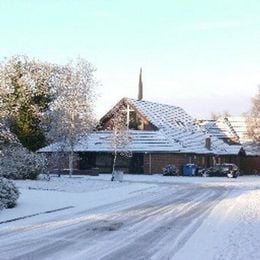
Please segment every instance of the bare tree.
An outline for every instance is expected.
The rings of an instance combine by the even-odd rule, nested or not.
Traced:
[[[218,119],[227,117],[231,116],[229,112],[230,111],[224,110],[222,113],[218,112],[217,113],[213,112],[211,114],[211,119],[214,120],[218,120]]]
[[[111,180],[112,182],[115,178],[115,169],[117,161],[118,153],[122,156],[129,157],[133,156],[132,155],[131,151],[128,149],[130,140],[131,140],[129,132],[129,108],[124,109],[120,109],[120,107],[118,107],[113,114],[111,121],[112,125],[111,124],[112,130],[111,145],[112,145],[114,157],[113,159],[112,172],[112,176]]]
[[[45,133],[46,139],[50,142],[57,142],[53,145],[55,146],[51,154],[48,155],[48,175],[50,171],[57,170],[57,173],[60,178],[61,171],[66,168],[66,150],[65,152],[66,144],[66,138],[63,136],[64,132],[60,130],[62,130],[62,124],[61,126],[62,121],[58,120],[63,116],[59,115],[59,111],[54,110],[56,111],[49,111],[45,115],[45,117],[43,123],[43,128],[45,129]]]
[[[221,114],[220,113],[212,112],[210,118],[213,120],[218,120],[221,116]]]
[[[260,143],[260,86],[258,86],[258,93],[252,99],[252,106],[250,111],[247,117],[247,134],[250,139],[257,143]]]
[[[79,58],[76,62],[72,62],[62,67],[57,67],[57,73],[54,79],[54,84],[57,88],[57,93],[56,98],[51,105],[51,111],[49,114],[50,121],[49,134],[49,138],[57,142],[63,142],[68,147],[69,155],[69,172],[71,177],[73,172],[74,150],[76,144],[81,136],[90,132],[93,128],[94,122],[95,122],[93,112],[95,96],[94,89],[96,82],[93,74],[95,70],[91,64],[85,60]]]

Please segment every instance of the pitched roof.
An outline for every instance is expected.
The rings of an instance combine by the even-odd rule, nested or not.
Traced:
[[[140,100],[142,101],[131,99],[125,99],[132,105],[152,123],[156,126],[161,130],[172,145],[179,144],[181,147],[179,152],[205,154],[209,153],[220,154],[238,154],[242,146],[231,146],[225,143],[221,140],[204,132],[190,115],[186,113],[186,111],[180,107],[163,104]],[[211,141],[211,148],[209,149],[205,147],[205,139],[210,137]]]
[[[130,143],[126,146],[128,151],[137,152],[163,152],[161,151],[170,152],[179,152],[181,147],[177,144],[173,146],[161,131],[148,131],[130,130],[128,131]],[[75,152],[93,151],[100,152],[113,152],[114,150],[112,142],[112,131],[98,131],[92,133],[88,135],[82,136],[77,143],[74,148]],[[50,152],[54,150],[59,150],[59,143],[55,143],[39,150],[39,152]],[[119,152],[126,150],[125,146],[119,147],[118,145],[117,149]],[[65,144],[63,151],[69,151],[67,146]]]
[[[247,134],[247,130],[246,117],[242,116],[230,116],[226,117],[222,117],[216,120],[210,120],[201,122],[202,127],[209,133],[218,138],[223,139],[227,138],[230,139],[236,138],[237,142],[239,142],[242,146],[247,155],[260,155],[260,144],[255,143],[249,138]]]
[[[246,123],[246,117],[230,116],[228,117],[222,117],[216,120],[202,120],[199,122],[202,127],[209,133],[222,139],[230,139],[239,142],[249,141],[246,134],[247,130]]]
[[[180,128],[191,128],[194,124],[194,119],[188,114],[187,114],[185,110],[179,107],[170,105],[147,101],[142,100],[138,100],[127,98],[124,99],[128,102],[135,108],[154,125],[158,127],[159,129],[164,127],[165,126],[175,127]]]
[[[200,124],[205,131],[215,137],[222,139],[229,139],[234,140],[241,144],[247,155],[260,155],[260,145],[255,143],[247,136],[247,132],[246,117],[240,116],[230,116],[226,117],[222,117],[216,120],[204,120],[200,122]]]
[[[127,149],[137,152],[156,152],[160,151],[169,152],[194,153],[201,154],[237,154],[241,148],[241,146],[232,146],[232,147],[216,137],[209,134],[202,130],[192,117],[179,107],[141,100],[136,100],[127,98],[123,98],[101,119],[102,120],[113,115],[113,110],[118,109],[123,102],[127,103],[151,123],[159,130],[153,131],[129,130],[130,137],[130,141]],[[111,131],[98,131],[91,134],[87,137],[83,137],[75,147],[75,151],[113,151],[111,143]],[[210,138],[211,142],[211,146],[207,148],[205,145],[205,139]],[[39,151],[50,151],[51,148],[45,147]]]
[[[228,116],[230,117],[226,117],[226,121],[228,125],[229,124],[231,128],[235,131],[237,136],[238,136],[241,143],[248,142],[249,140],[248,136],[247,135],[247,128],[246,117],[240,116]]]
[[[254,156],[260,156],[260,146],[259,142],[258,144],[254,142],[246,142],[242,144],[242,146],[245,151],[247,155]]]

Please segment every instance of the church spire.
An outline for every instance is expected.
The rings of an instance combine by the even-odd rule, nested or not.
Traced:
[[[143,89],[142,74],[142,68],[140,68],[139,80],[138,91],[138,100],[142,100],[143,98]]]

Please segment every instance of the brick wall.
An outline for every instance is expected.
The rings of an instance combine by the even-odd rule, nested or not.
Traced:
[[[241,168],[242,173],[247,174],[251,174],[260,173],[260,156],[244,156],[246,157],[241,157],[240,170]]]
[[[153,153],[149,154],[144,154],[144,173],[147,174],[162,173],[162,168],[169,164],[174,164],[180,171],[182,168],[182,166],[188,163],[193,163],[199,165],[203,167],[208,167],[214,165],[214,163],[234,163],[238,165],[242,173],[247,174],[252,174],[256,172],[260,173],[260,156],[215,156],[203,155],[185,154],[163,153]],[[48,160],[55,163],[54,164],[50,163],[50,169],[55,169],[59,168],[57,164],[61,163],[60,168],[64,169],[68,168],[68,157],[67,153],[63,158],[58,159],[54,157],[54,159],[49,153]],[[74,163],[74,169],[79,169],[79,156],[75,152]]]
[[[240,166],[240,156],[232,155],[227,155],[225,156],[218,156],[214,157],[216,158],[216,163],[233,163],[237,165],[239,168]]]
[[[240,169],[241,173],[246,174],[252,174],[256,172],[260,172],[260,156],[232,156],[228,155],[230,156],[220,156],[216,157],[216,163],[235,163]]]
[[[189,163],[190,159],[188,155],[184,154],[173,154],[169,153],[165,154],[156,153],[152,153],[150,154],[145,154],[144,157],[144,173],[149,174],[158,173],[162,173],[162,168],[169,164],[173,164],[179,169],[181,169],[184,164]]]
[[[212,166],[216,163],[234,163],[243,169],[249,164],[253,167],[257,168],[259,161],[251,159],[245,160],[243,164],[242,163],[239,156],[218,156],[206,155],[200,154],[202,155],[188,154],[179,154],[169,153],[165,154],[161,153],[153,153],[149,154],[144,154],[144,173],[149,174],[158,173],[162,173],[162,168],[169,164],[175,165],[181,172],[182,166],[188,163],[193,163],[202,167],[208,167]]]

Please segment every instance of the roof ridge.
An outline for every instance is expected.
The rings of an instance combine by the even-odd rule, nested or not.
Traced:
[[[231,123],[227,117],[224,117],[224,121],[227,125],[229,128],[231,132],[235,137],[236,141],[240,141],[238,140],[240,139],[236,131]]]
[[[166,104],[152,101],[146,100],[140,100],[132,98],[124,97],[125,99],[136,102],[150,103],[158,105],[167,106],[173,108],[178,108],[184,110],[182,107],[174,105]]]

